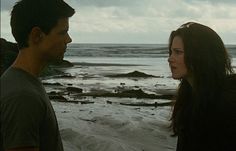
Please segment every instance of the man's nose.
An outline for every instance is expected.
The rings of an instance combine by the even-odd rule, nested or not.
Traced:
[[[66,43],[71,43],[72,41],[72,40],[69,34],[68,35],[66,41]]]

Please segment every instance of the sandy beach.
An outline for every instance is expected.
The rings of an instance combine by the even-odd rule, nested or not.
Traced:
[[[175,151],[176,138],[171,137],[171,132],[169,128],[170,107],[138,107],[122,106],[116,103],[110,104],[106,103],[105,99],[100,98],[93,104],[77,104],[53,102],[53,105],[56,112],[63,141],[65,149],[65,151]]]

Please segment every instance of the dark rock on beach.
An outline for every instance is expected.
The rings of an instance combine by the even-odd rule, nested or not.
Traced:
[[[57,82],[55,83],[49,83],[43,82],[42,84],[46,86],[63,86],[63,85]]]
[[[163,95],[149,94],[146,93],[142,91],[144,90],[139,89],[137,90],[127,90],[117,93],[109,93],[111,92],[103,93],[98,93],[94,92],[90,93],[81,93],[80,96],[93,96],[94,98],[97,97],[115,97],[126,98],[124,97],[131,98],[137,98],[139,99],[143,98],[156,99],[165,99],[172,100],[174,96],[170,94]]]
[[[159,102],[151,103],[140,102],[136,103],[120,103],[121,105],[134,106],[141,106],[152,107],[152,106],[156,107],[165,106],[169,106],[173,105],[173,102],[171,101],[168,102],[158,103]]]
[[[66,60],[59,60],[61,61],[57,61],[50,63],[50,65],[48,66],[55,68],[64,68],[73,67],[74,65],[70,62]]]
[[[58,102],[72,103],[77,104],[79,103],[79,101],[69,100],[67,99],[63,96],[56,92],[49,92],[51,93],[47,93],[49,97],[50,100]]]
[[[151,77],[159,77],[157,76],[149,75],[142,72],[137,71],[133,71],[135,72],[132,72],[124,74],[109,75],[106,76],[109,77],[140,77],[144,78]]]
[[[158,99],[172,99],[173,97],[173,95],[161,95],[149,94],[145,93],[142,89],[137,89],[139,90],[127,90],[120,93],[117,93],[124,96],[131,96],[137,98],[143,98]]]
[[[94,104],[94,101],[77,101],[81,104]]]
[[[67,99],[61,95],[49,95],[49,99],[54,100],[68,101],[67,100]]]
[[[83,89],[75,87],[67,87],[66,90],[70,92],[82,93],[83,91]]]

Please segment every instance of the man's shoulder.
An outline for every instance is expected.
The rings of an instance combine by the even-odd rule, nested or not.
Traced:
[[[36,95],[36,96],[40,94],[38,90],[42,89],[41,84],[37,79],[32,77],[28,75],[22,71],[19,70],[9,69],[1,76],[1,99],[7,97],[11,97],[19,95],[31,94],[32,96]]]

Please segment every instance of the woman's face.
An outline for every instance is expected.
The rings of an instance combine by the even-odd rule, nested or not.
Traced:
[[[169,64],[172,74],[172,78],[175,79],[179,79],[186,78],[187,74],[187,69],[184,60],[184,46],[182,38],[179,36],[175,36],[172,42],[170,55],[168,59]]]

